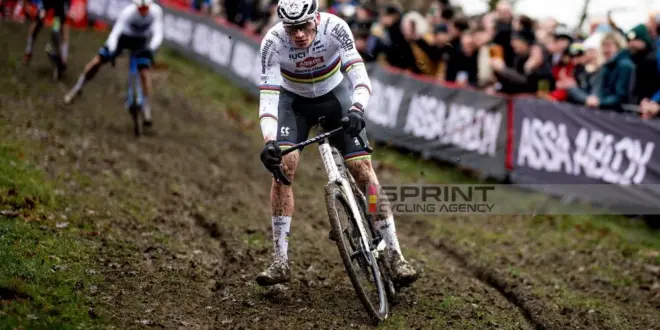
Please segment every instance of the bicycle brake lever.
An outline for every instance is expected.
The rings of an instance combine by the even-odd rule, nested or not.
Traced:
[[[368,145],[367,141],[364,140],[361,134],[358,134],[357,137],[359,144],[360,142],[361,147],[365,148],[365,150],[369,153],[373,153],[373,149],[372,147]],[[342,123],[342,127],[346,127],[350,121],[348,117],[343,117],[340,122]]]
[[[285,185],[291,185],[291,179],[286,175],[282,169],[281,165],[279,165],[273,174],[275,178],[276,182],[281,183]]]
[[[368,145],[367,141],[364,140],[361,134],[358,134],[357,138],[362,147],[365,148],[368,153],[373,153],[373,148],[370,148],[372,147]]]

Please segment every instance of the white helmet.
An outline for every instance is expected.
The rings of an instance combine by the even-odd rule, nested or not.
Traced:
[[[279,0],[277,9],[277,13],[279,18],[285,26],[301,24],[309,21],[315,18],[318,11],[318,0]]]
[[[152,2],[152,0],[133,0],[133,3],[138,7],[143,7],[150,6],[150,5]]]

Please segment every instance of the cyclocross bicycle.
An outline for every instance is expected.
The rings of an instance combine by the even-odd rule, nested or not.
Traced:
[[[328,182],[325,187],[325,197],[331,228],[331,237],[336,243],[347,273],[358,296],[369,315],[374,319],[376,324],[386,319],[389,315],[390,303],[395,298],[396,289],[391,278],[385,242],[374,227],[372,219],[367,213],[367,204],[365,195],[358,187],[353,177],[347,169],[339,151],[328,143],[328,138],[345,131],[340,127],[295,145],[289,149],[283,151],[282,156],[292,152],[312,143],[319,143],[319,149],[328,178]],[[292,184],[290,178],[284,174],[281,163],[273,175],[276,181],[288,185]],[[362,146],[371,152],[370,148],[360,135],[358,140]],[[324,118],[320,118],[319,126],[323,125]],[[345,122],[349,118],[344,118],[341,122]],[[341,223],[343,217],[346,223]],[[270,152],[276,151],[272,148]]]
[[[129,60],[128,91],[125,107],[131,115],[134,125],[134,134],[139,137],[144,132],[143,95],[141,81],[138,68],[138,65],[141,64],[142,59],[139,58],[140,51],[132,51]]]

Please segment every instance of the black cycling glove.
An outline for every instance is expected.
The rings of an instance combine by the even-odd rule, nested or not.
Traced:
[[[349,110],[347,115],[348,121],[343,121],[343,128],[351,137],[355,137],[359,135],[359,134],[365,126],[365,122],[363,118],[363,106],[359,103],[354,103],[350,110]]]
[[[260,157],[262,162],[267,169],[272,173],[278,167],[282,159],[282,153],[280,148],[276,141],[270,139],[265,145]]]

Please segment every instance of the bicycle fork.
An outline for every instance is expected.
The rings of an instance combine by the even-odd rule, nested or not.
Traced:
[[[337,183],[348,198],[349,205],[351,209],[351,212],[357,223],[358,230],[360,234],[360,244],[363,247],[361,252],[366,254],[372,252],[374,259],[365,256],[366,261],[370,264],[378,258],[379,253],[385,249],[385,242],[381,239],[374,250],[370,250],[371,242],[368,241],[368,236],[364,227],[364,224],[361,213],[357,205],[353,191],[345,178],[341,176],[338,169],[332,153],[332,149],[326,140],[320,143],[319,148],[324,166],[328,175],[328,183]]]

